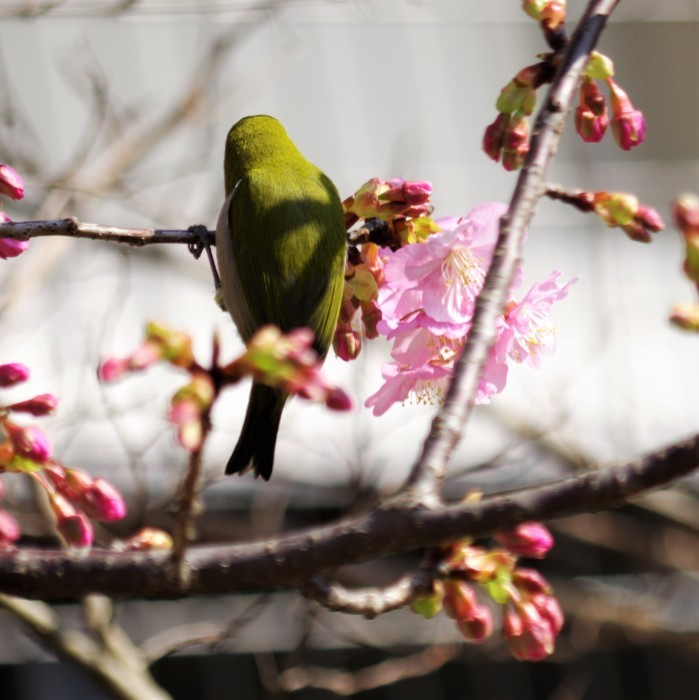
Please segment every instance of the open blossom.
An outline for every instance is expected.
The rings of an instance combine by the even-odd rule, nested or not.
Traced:
[[[536,368],[540,366],[542,356],[553,354],[555,347],[555,328],[549,316],[552,304],[566,297],[570,288],[578,279],[573,279],[561,286],[559,284],[560,272],[556,271],[544,282],[535,284],[520,302],[511,301],[508,305],[503,321],[503,328],[496,344],[495,351],[500,361],[504,362],[507,355],[516,362],[527,364]]]
[[[428,237],[424,243],[410,244],[384,256],[383,283],[379,290],[377,304],[382,316],[376,327],[378,332],[393,341],[392,358],[382,369],[384,385],[364,403],[378,416],[382,414],[393,404],[411,399],[420,404],[432,405],[441,402],[470,329],[477,298],[482,288],[497,240],[500,219],[506,211],[505,204],[487,203],[477,207],[465,217],[438,220],[441,232]],[[495,394],[503,390],[507,379],[508,361],[525,362],[538,367],[539,358],[553,350],[555,342],[554,328],[548,317],[552,303],[566,295],[572,281],[562,286],[558,283],[559,273],[554,273],[550,279],[534,286],[520,302],[512,300],[498,327],[498,339],[494,350],[486,362],[475,397],[476,403],[486,403]],[[521,284],[522,274],[521,267],[516,273],[513,288]]]

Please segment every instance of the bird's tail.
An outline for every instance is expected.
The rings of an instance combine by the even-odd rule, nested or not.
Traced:
[[[235,449],[226,466],[225,474],[242,473],[254,469],[255,477],[261,476],[265,480],[269,480],[272,472],[276,442],[281,416],[288,394],[282,393],[265,385],[253,383],[243,427]]]

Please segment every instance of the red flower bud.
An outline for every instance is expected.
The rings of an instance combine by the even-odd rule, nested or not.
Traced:
[[[516,526],[514,530],[508,532],[495,534],[495,537],[503,546],[511,552],[520,556],[539,558],[543,558],[553,545],[553,538],[551,534],[545,526],[539,523],[533,522],[525,522]]]
[[[609,87],[612,112],[611,128],[618,145],[624,150],[628,150],[640,144],[644,141],[647,129],[645,120],[641,111],[635,109],[628,96],[610,77],[605,80]]]
[[[604,96],[592,79],[583,79],[579,93],[579,103],[575,112],[575,123],[576,131],[585,142],[597,142],[601,141],[609,124],[609,120]]]
[[[12,404],[7,408],[15,412],[24,412],[36,416],[42,416],[50,414],[54,412],[58,404],[58,398],[50,394],[41,394],[24,401]]]
[[[51,445],[49,439],[42,430],[34,426],[29,426],[25,427],[16,425],[6,421],[5,426],[13,442],[16,453],[24,457],[40,464],[44,463],[51,457]]]
[[[13,168],[6,164],[0,164],[0,194],[10,197],[11,199],[18,200],[24,197],[24,186],[20,176]]]
[[[126,506],[123,498],[121,494],[114,486],[104,479],[98,477],[82,495],[78,502],[88,515],[95,520],[106,522],[110,522],[121,519],[126,516]]]
[[[486,128],[483,138],[482,147],[486,154],[493,160],[499,162],[505,138],[510,118],[509,114],[499,113],[495,121]]]
[[[93,528],[85,514],[79,511],[61,494],[49,492],[49,503],[56,519],[56,529],[68,545],[81,548],[91,546],[93,539]]]
[[[0,365],[0,387],[10,387],[27,380],[29,377],[29,369],[24,365],[17,363],[8,364]]]

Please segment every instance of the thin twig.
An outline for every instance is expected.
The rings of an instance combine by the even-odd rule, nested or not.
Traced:
[[[385,686],[407,679],[421,677],[437,670],[458,656],[461,651],[461,645],[443,645],[430,647],[412,655],[388,660],[360,670],[351,672],[328,668],[311,666],[291,668],[279,674],[277,681],[279,688],[287,692],[292,692],[306,688],[316,688],[329,690],[338,695],[347,696]]]
[[[31,238],[45,236],[65,236],[121,243],[139,247],[151,244],[196,244],[201,242],[201,233],[185,230],[178,230],[139,228],[133,229],[103,226],[98,224],[81,222],[75,217],[56,220],[13,222],[0,224],[0,236],[10,238]],[[215,232],[208,231],[210,242],[214,242]]]
[[[444,404],[433,421],[429,435],[406,483],[406,489],[427,505],[439,506],[439,488],[452,452],[461,437],[471,410],[482,371],[496,338],[497,319],[504,308],[508,289],[520,258],[526,229],[546,189],[546,177],[549,165],[555,153],[584,68],[610,13],[619,0],[592,0],[574,33],[562,59],[560,68],[535,122],[529,152],[517,181],[508,212],[501,222],[500,233],[492,262],[476,304],[472,327],[463,351],[457,363]]]

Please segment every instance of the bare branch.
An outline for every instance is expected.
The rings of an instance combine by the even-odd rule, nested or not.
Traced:
[[[587,511],[596,511],[621,505],[632,497],[688,474],[699,467],[699,434],[689,439],[630,463],[582,474],[568,479],[507,494],[490,496],[477,503],[461,503],[435,510],[402,496],[385,502],[369,512],[346,518],[334,524],[272,538],[266,541],[223,546],[190,548],[185,560],[191,576],[185,585],[179,585],[168,572],[166,564],[170,553],[119,552],[95,550],[89,553],[23,549],[11,555],[0,556],[0,590],[11,594],[48,599],[76,599],[90,592],[100,592],[107,595],[149,598],[181,597],[186,595],[301,587],[314,576],[342,565],[362,562],[397,553],[445,543],[467,536],[478,537],[509,529],[523,521],[552,519]]]
[[[480,376],[496,338],[496,322],[504,307],[508,290],[521,255],[525,231],[545,191],[548,167],[555,153],[583,71],[610,14],[619,0],[592,0],[574,33],[562,59],[560,68],[535,122],[529,152],[513,193],[508,213],[501,221],[500,232],[492,263],[477,301],[472,326],[464,349],[457,363],[444,405],[433,421],[429,436],[405,486],[426,504],[438,505],[438,490],[452,452],[460,438],[472,407]]]
[[[186,230],[151,229],[145,228],[130,229],[104,226],[97,224],[81,222],[75,217],[56,220],[13,222],[0,224],[0,236],[10,238],[31,238],[45,236],[65,236],[121,243],[139,247],[151,244],[196,244],[201,241],[200,234]],[[208,231],[212,244],[215,236],[213,231]]]

